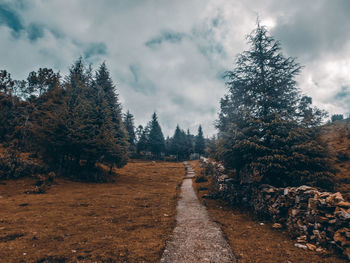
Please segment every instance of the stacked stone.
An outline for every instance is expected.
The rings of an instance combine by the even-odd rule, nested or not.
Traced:
[[[350,261],[350,202],[345,201],[340,193],[321,192],[317,189],[309,186],[278,188],[268,185],[240,184],[231,179],[225,174],[222,165],[214,164],[215,171],[212,175],[212,191],[211,195],[224,200],[234,205],[249,206],[258,215],[262,218],[271,220],[276,228],[285,227],[293,238],[297,240],[296,246],[301,248],[313,250],[322,251],[321,247],[340,249]],[[201,162],[204,167],[210,162],[207,158],[205,162]]]

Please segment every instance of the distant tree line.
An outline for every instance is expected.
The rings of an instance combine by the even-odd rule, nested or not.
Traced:
[[[186,132],[177,125],[173,136],[165,139],[160,126],[156,112],[154,113],[150,122],[144,127],[141,125],[138,126],[135,133],[136,135],[135,146],[136,150],[133,154],[139,158],[143,158],[162,159],[179,161],[189,159],[191,154],[203,155],[205,152],[205,141],[201,125],[199,125],[197,136],[192,135],[188,129]]]
[[[101,64],[95,71],[80,58],[71,67],[67,76],[63,77],[51,69],[44,68],[31,72],[26,80],[13,80],[6,70],[0,70],[0,143],[7,148],[15,149],[20,152],[29,152],[43,160],[49,168],[59,174],[85,180],[101,180],[108,175],[102,172],[99,165],[103,164],[108,167],[108,173],[112,173],[113,166],[120,167],[125,165],[130,157],[135,158],[142,158],[146,156],[153,159],[163,159],[167,156],[174,154],[177,160],[187,159],[196,149],[199,154],[204,154],[204,143],[203,133],[200,126],[198,136],[194,136],[181,130],[178,125],[173,138],[164,138],[156,113],[153,114],[152,119],[144,129],[141,125],[135,130],[134,121],[134,116],[128,111],[123,115],[115,86],[105,63]]]

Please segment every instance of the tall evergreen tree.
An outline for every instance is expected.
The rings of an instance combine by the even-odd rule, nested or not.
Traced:
[[[91,69],[86,69],[82,59],[78,59],[70,69],[69,75],[67,76],[63,85],[57,85],[49,90],[41,96],[42,100],[41,106],[36,112],[36,123],[34,131],[36,135],[42,143],[43,154],[59,171],[74,176],[78,176],[82,179],[97,179],[96,164],[98,162],[109,164],[111,173],[114,163],[118,166],[124,165],[127,159],[127,138],[118,136],[116,129],[118,120],[121,120],[120,112],[116,97],[113,104],[111,102],[111,90],[101,84],[105,84],[102,80],[103,70],[96,74],[96,79],[92,78]],[[84,167],[87,168],[82,174],[81,171]],[[125,129],[122,125],[121,130]]]
[[[98,70],[97,70],[95,78],[96,84],[102,88],[106,97],[107,101],[107,106],[111,112],[112,121],[114,125],[114,129],[117,147],[118,149],[118,153],[115,157],[115,162],[118,167],[121,167],[126,164],[128,156],[128,151],[129,145],[127,139],[127,132],[124,126],[122,119],[122,111],[121,106],[118,99],[118,95],[116,92],[115,87],[111,78],[108,70],[105,63],[102,63]]]
[[[195,152],[201,155],[203,155],[205,151],[205,140],[203,136],[202,126],[200,124],[198,128],[198,133],[195,139]]]
[[[219,153],[223,159],[227,168],[234,169],[240,181],[249,181],[254,180],[279,186],[292,185],[299,185],[303,183],[313,183],[311,178],[320,177],[322,187],[330,181],[331,175],[325,151],[316,139],[315,134],[307,131],[317,126],[322,114],[319,110],[312,109],[307,115],[306,109],[311,109],[306,102],[300,99],[300,92],[296,85],[295,77],[301,70],[300,65],[292,58],[286,58],[282,55],[280,44],[269,35],[266,29],[258,24],[257,28],[247,37],[251,48],[238,56],[234,70],[227,73],[229,93],[221,101],[221,110],[217,124],[219,131]],[[312,148],[314,158],[311,159],[307,157]],[[311,162],[307,165],[305,159]]]
[[[171,139],[171,153],[176,156],[178,160],[183,160],[188,159],[189,156],[188,141],[186,133],[177,125],[173,136]]]
[[[5,70],[0,70],[0,104],[1,108],[0,113],[0,143],[9,140],[10,135],[14,132],[15,126],[15,121],[14,119],[16,114],[15,111],[15,107],[17,100],[13,95],[13,91],[15,84],[14,80],[12,80],[11,75]]]
[[[144,129],[141,124],[140,126],[139,124],[138,130],[137,128],[138,140],[136,147],[137,151],[137,154],[139,154],[144,151],[147,151],[149,148],[149,137],[150,127],[148,124]]]
[[[128,110],[127,112],[124,116],[123,121],[125,128],[127,132],[129,145],[129,150],[131,153],[135,151],[136,142],[136,138],[134,122],[134,117]]]
[[[158,120],[157,114],[154,112],[152,116],[152,119],[150,123],[150,129],[148,141],[149,148],[152,153],[156,158],[160,157],[161,152],[163,152],[165,148],[165,143],[163,134],[160,126]]]

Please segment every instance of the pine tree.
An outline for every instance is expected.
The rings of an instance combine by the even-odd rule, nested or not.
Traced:
[[[70,69],[70,73],[66,78],[64,83],[51,88],[40,96],[42,102],[35,114],[36,122],[34,128],[34,132],[41,143],[42,152],[44,156],[59,172],[82,179],[95,180],[104,180],[99,174],[96,164],[97,162],[108,164],[111,172],[114,164],[120,167],[125,164],[127,159],[126,148],[128,144],[125,138],[118,136],[116,120],[121,120],[119,113],[119,106],[115,97],[113,106],[111,103],[111,90],[99,84],[105,84],[102,80],[101,74],[96,76],[96,79],[92,78],[91,69],[86,69],[82,59],[78,59]]]
[[[11,75],[5,70],[0,70],[0,109],[1,107],[0,114],[0,142],[8,141],[15,128],[15,122],[14,118],[16,114],[15,111],[15,105],[18,103],[17,98],[13,96],[13,91],[15,84],[14,80],[12,80]]]
[[[203,133],[201,125],[199,125],[198,132],[198,133],[195,140],[195,152],[201,155],[203,155],[205,150],[205,140],[203,136]]]
[[[136,144],[137,154],[139,154],[140,156],[141,152],[147,151],[149,147],[149,142],[148,144],[149,138],[150,126],[148,125],[143,129],[142,125],[139,125],[138,130],[137,128],[138,139],[137,146]]]
[[[136,138],[134,122],[134,117],[128,110],[127,113],[124,115],[123,122],[128,135],[129,149],[130,153],[133,153],[135,150],[136,142]]]
[[[189,155],[188,150],[188,146],[186,133],[177,125],[173,136],[171,139],[171,150],[172,154],[176,156],[178,160],[183,160],[188,159]]]
[[[153,155],[157,158],[159,158],[161,153],[164,151],[165,145],[164,137],[160,126],[158,120],[158,118],[155,112],[154,112],[152,116],[152,119],[150,123],[150,129],[148,141],[149,148]]]
[[[186,159],[190,159],[189,158],[192,153],[194,153],[194,136],[191,134],[189,129],[187,129],[186,138]]]
[[[280,44],[269,35],[266,29],[258,24],[257,28],[247,37],[251,48],[238,56],[234,70],[227,73],[229,93],[221,101],[221,110],[217,124],[219,131],[218,151],[227,168],[235,170],[238,177],[242,181],[258,181],[278,186],[293,185],[299,185],[303,183],[312,183],[316,175],[331,183],[328,161],[323,147],[317,142],[315,129],[322,118],[323,113],[315,108],[311,108],[306,97],[300,98],[300,92],[296,85],[295,79],[302,67],[292,58],[286,58],[282,55]],[[307,158],[312,148],[314,159]],[[311,162],[306,166],[306,159]],[[324,165],[319,165],[322,158]]]
[[[111,78],[108,70],[105,63],[102,63],[97,72],[95,78],[96,84],[102,88],[106,97],[107,102],[107,106],[111,112],[112,121],[114,125],[114,129],[115,133],[114,136],[116,139],[116,149],[118,149],[118,153],[115,156],[115,162],[117,167],[121,167],[126,164],[128,156],[128,149],[129,147],[127,133],[122,120],[122,111],[121,106],[118,100],[118,96],[115,90],[115,87]]]

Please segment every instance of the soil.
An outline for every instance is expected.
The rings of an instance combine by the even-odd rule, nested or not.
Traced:
[[[302,262],[309,263],[342,263],[348,262],[339,255],[332,254],[331,252],[326,252],[322,254],[316,252],[303,250],[294,246],[296,242],[291,239],[285,230],[277,230],[272,228],[272,223],[260,221],[252,214],[247,210],[240,208],[234,208],[219,200],[208,199],[208,189],[210,186],[208,182],[194,183],[194,187],[199,198],[207,208],[213,221],[220,225],[237,259],[237,263],[269,263],[273,262],[290,263],[298,263]],[[196,175],[200,173],[199,161],[194,161],[190,163],[196,172]]]
[[[178,203],[177,214],[176,218],[177,222],[172,238],[167,245],[160,263],[187,263],[202,262],[229,263],[236,262],[231,249],[224,237],[220,228],[217,224],[210,220],[207,210],[199,201],[193,189],[192,184],[193,170],[186,164],[188,169],[188,173],[184,180],[181,189],[181,198]]]
[[[175,226],[176,205],[180,186],[185,174],[183,163],[147,162],[137,161],[130,163],[122,169],[118,169],[118,175],[113,183],[92,183],[72,182],[68,180],[57,178],[51,188],[44,194],[25,194],[32,188],[35,181],[29,178],[16,180],[0,181],[0,262],[129,262],[159,262],[167,240],[170,236]]]

